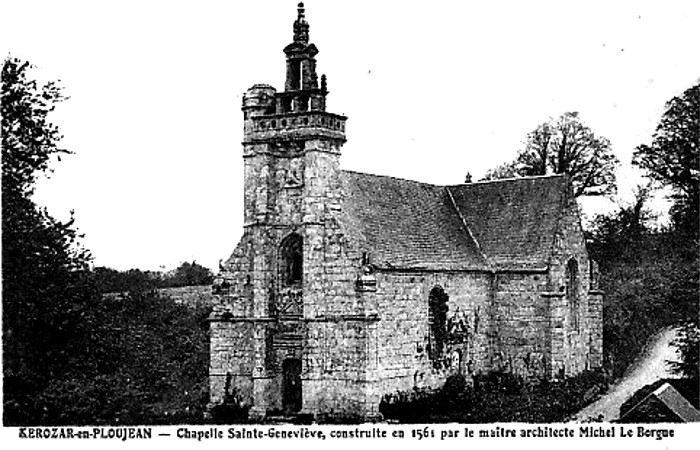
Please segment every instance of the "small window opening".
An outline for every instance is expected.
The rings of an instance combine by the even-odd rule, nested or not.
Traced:
[[[283,240],[280,247],[280,276],[282,285],[287,286],[292,286],[301,284],[303,276],[303,248],[301,236],[293,232]]]
[[[580,305],[578,289],[578,262],[573,258],[568,261],[566,271],[566,296],[570,307],[572,327],[576,330],[578,330],[580,325]]]
[[[429,298],[429,302],[428,318],[430,335],[429,336],[429,355],[435,367],[438,367],[443,358],[447,339],[447,312],[449,308],[447,304],[449,297],[441,287],[437,286],[430,291]]]
[[[301,61],[292,61],[291,66],[291,90],[300,90],[300,83],[302,72]]]

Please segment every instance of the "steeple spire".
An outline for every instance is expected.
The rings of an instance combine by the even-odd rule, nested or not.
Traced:
[[[303,2],[298,3],[298,15],[297,19],[294,23],[294,42],[302,44],[307,45],[309,41],[309,25],[305,18],[305,10]]]
[[[245,95],[243,105],[245,121],[245,137],[246,141],[291,139],[304,140],[314,136],[337,140],[345,143],[345,123],[346,117],[326,112],[326,98],[328,94],[328,81],[325,75],[317,76],[315,55],[319,52],[316,46],[309,42],[309,25],[306,21],[304,3],[298,3],[298,14],[294,24],[294,41],[283,48],[286,59],[286,78],[283,92],[278,92],[269,85],[255,85]]]

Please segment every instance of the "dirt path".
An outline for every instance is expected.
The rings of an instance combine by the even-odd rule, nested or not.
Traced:
[[[667,367],[666,360],[678,360],[676,349],[670,345],[672,341],[677,335],[677,329],[665,329],[653,337],[647,346],[646,350],[624,377],[616,384],[600,399],[582,410],[573,417],[572,421],[586,421],[592,418],[602,418],[603,421],[608,422],[618,419],[620,406],[634,394],[638,389],[659,379],[673,377]]]

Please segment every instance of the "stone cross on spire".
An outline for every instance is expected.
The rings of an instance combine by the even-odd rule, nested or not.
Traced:
[[[294,42],[304,44],[302,45],[307,45],[309,41],[309,25],[305,18],[305,11],[303,2],[298,3],[298,17],[294,24]]]

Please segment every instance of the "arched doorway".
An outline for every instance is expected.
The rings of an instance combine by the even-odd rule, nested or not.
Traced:
[[[302,393],[301,374],[302,364],[300,359],[292,358],[288,358],[283,361],[282,368],[282,373],[283,377],[282,384],[282,405],[285,413],[295,413],[301,410],[302,404]]]

